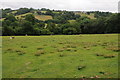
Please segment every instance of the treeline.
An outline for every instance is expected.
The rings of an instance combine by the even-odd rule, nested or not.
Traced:
[[[50,15],[54,18],[53,19],[44,21],[37,20],[33,14],[29,14],[27,15],[23,18],[16,18],[15,15],[23,14],[31,11],[32,12],[34,13],[35,12],[34,9],[30,8],[31,9],[24,8],[20,8],[15,14],[9,13],[11,14],[7,14],[3,17],[6,19],[2,21],[2,28],[3,34],[4,36],[17,35],[26,35],[24,34],[33,35],[60,35],[64,34],[65,35],[82,34],[98,34],[115,33],[119,33],[119,31],[118,27],[120,24],[120,14],[116,13],[113,14],[113,13],[96,12],[97,16],[97,18],[95,19],[91,19],[87,17],[82,17],[84,16],[77,15],[73,12],[63,11],[57,11],[46,9],[36,10],[36,13],[40,15]],[[40,11],[42,10],[46,10],[46,13],[41,13]],[[69,20],[75,20],[74,22],[70,23]],[[10,11],[12,10],[8,9],[8,12],[12,12]],[[7,10],[6,10],[2,12],[4,14]],[[90,14],[89,12],[86,14]],[[92,11],[91,13],[93,13]],[[57,13],[58,12],[60,13]]]

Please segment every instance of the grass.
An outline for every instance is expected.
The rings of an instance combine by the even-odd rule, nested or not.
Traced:
[[[42,50],[40,50],[36,52],[35,55],[36,56],[41,56],[39,55],[46,53]]]
[[[69,23],[73,23],[77,21],[75,20],[68,20]]]
[[[23,14],[15,16],[17,18],[21,18],[29,14],[33,14],[31,13],[27,13]]]
[[[1,18],[0,21],[4,21],[5,19],[6,18]]]
[[[15,39],[11,40],[10,41],[9,36],[4,36],[2,37],[3,41],[3,51],[2,55],[3,59],[3,78],[90,78],[94,77],[107,78],[117,78],[118,76],[118,51],[115,51],[110,48],[118,46],[118,35],[116,34],[99,34],[91,35],[93,34],[89,35],[62,35],[42,36],[15,36]],[[19,55],[18,53],[21,52],[25,52],[25,54]]]
[[[35,15],[35,18],[39,20],[45,21],[46,20],[53,19],[52,16],[46,15]]]
[[[41,11],[41,13],[46,13],[48,11]]]
[[[16,12],[18,11],[13,11],[9,13],[7,13],[7,15],[12,14],[18,13]]]

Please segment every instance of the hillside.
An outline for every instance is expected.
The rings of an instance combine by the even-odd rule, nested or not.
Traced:
[[[85,16],[91,19],[96,19],[94,15],[95,15],[95,13],[91,13],[89,14],[82,12],[75,12],[75,14],[77,14],[81,16]]]
[[[11,78],[10,80],[14,78],[20,78],[24,80],[24,78],[26,79],[37,78],[35,79],[44,78],[50,78],[53,80],[59,78],[74,78],[78,79],[82,78],[82,80],[86,80],[90,78],[96,79],[97,78],[107,78],[112,80],[112,78],[118,78],[118,64],[118,57],[120,50],[118,46],[118,40],[120,21],[120,14],[118,13],[103,12],[95,11],[86,12],[76,11],[72,11],[52,10],[44,8],[40,9],[26,8],[22,8],[15,10],[9,8],[7,9],[2,9],[2,17],[1,19],[2,25],[0,29],[2,32],[2,41],[3,47],[1,47],[2,51],[2,76],[3,80]]]
[[[39,10],[35,10],[31,12],[27,12],[23,14],[17,15],[14,14],[17,13],[17,10],[13,10],[13,11],[7,13],[7,15],[11,14],[15,15],[16,18],[20,18],[26,16],[28,14],[33,14],[34,15],[36,19],[44,21],[51,19],[53,19],[51,15],[43,15],[48,11],[42,10],[38,12],[42,13],[44,14],[39,15],[38,13],[36,16],[36,12]],[[89,15],[83,12],[74,12],[76,15],[85,16],[92,19],[97,19],[94,17],[94,13],[92,13]],[[58,13],[58,15],[61,11],[60,12],[52,11],[54,13]],[[4,20],[6,18],[1,18],[0,20]],[[63,12],[64,12],[64,11],[63,10]]]
[[[2,9],[2,16],[1,20],[3,23],[3,35],[23,35],[27,34],[32,35],[58,35],[65,34],[63,35],[81,34],[95,34],[112,33],[116,33],[120,32],[118,30],[119,23],[120,22],[118,18],[119,16],[119,14],[115,13],[106,12],[92,11],[88,12],[74,11],[68,11],[56,10],[52,10],[43,8],[41,9],[25,8],[21,8],[16,10],[6,9]],[[118,23],[115,24],[115,22],[119,22]]]

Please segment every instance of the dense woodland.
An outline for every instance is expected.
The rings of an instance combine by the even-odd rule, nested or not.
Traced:
[[[40,9],[26,8],[22,8],[15,10],[13,10],[9,8],[7,9],[2,9],[2,16],[0,19],[2,22],[2,31],[4,36],[19,35],[55,35],[67,35],[84,34],[98,34],[115,33],[119,33],[118,27],[120,24],[120,15],[119,13],[101,12],[97,11],[85,12],[84,13],[89,16],[90,14],[94,14],[94,19],[93,19],[89,17],[77,14],[76,15],[77,11],[70,11],[52,10],[44,8]],[[52,17],[52,19],[44,20],[39,20],[35,18],[35,15],[48,15]],[[15,17],[19,15],[24,15],[22,14],[26,14],[26,15],[19,17]],[[27,13],[31,13],[32,14],[27,14]],[[78,12],[81,13],[83,12]],[[69,22],[72,21],[74,22]]]

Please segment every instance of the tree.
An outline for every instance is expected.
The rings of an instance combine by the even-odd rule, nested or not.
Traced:
[[[48,23],[47,28],[48,30],[49,28],[49,31],[54,33],[56,25],[54,24],[56,23]]]
[[[62,34],[62,29],[58,24],[54,29],[54,34]]]
[[[8,13],[12,12],[13,11],[9,8],[5,8],[7,9],[2,9],[2,13],[1,11],[2,15],[1,17],[4,18],[6,17]]]
[[[18,12],[14,14],[17,15],[18,15],[27,13],[31,11],[32,9],[25,8],[21,8],[16,11]]]
[[[119,33],[120,32],[119,28],[120,24],[120,13],[112,15],[107,19],[107,25],[106,32],[109,33]]]
[[[24,20],[23,24],[22,25],[22,30],[24,34],[33,34],[34,31],[33,26],[31,22],[27,21]]]
[[[105,21],[106,23],[106,18],[98,18],[100,19],[91,20],[87,23],[83,25],[82,24],[82,29],[83,33],[92,33],[99,34],[97,33],[101,34],[99,33],[105,33],[106,31],[106,25]],[[83,26],[84,26],[84,27],[83,28]]]
[[[14,15],[10,14],[5,17],[6,19],[4,20],[8,20],[12,22],[16,21],[16,19]]]
[[[11,26],[4,26],[2,31],[4,36],[10,36],[15,34],[15,33]]]
[[[77,32],[78,31],[74,28],[71,27],[67,28],[63,30],[63,34],[72,35],[72,34],[76,34]]]
[[[43,11],[48,11],[50,9],[42,8],[40,9]]]
[[[52,11],[50,10],[49,9],[46,13],[46,15],[50,15],[53,16],[54,15]]]
[[[41,32],[42,35],[49,35],[53,33],[48,30],[50,29],[42,29]]]
[[[34,25],[34,28],[39,28],[40,29],[45,27],[45,23],[41,22],[37,23]]]
[[[35,19],[34,15],[30,14],[29,14],[25,16],[25,20],[26,20],[32,23],[33,24],[35,24]]]
[[[40,35],[41,31],[39,28],[34,28],[34,35]]]

